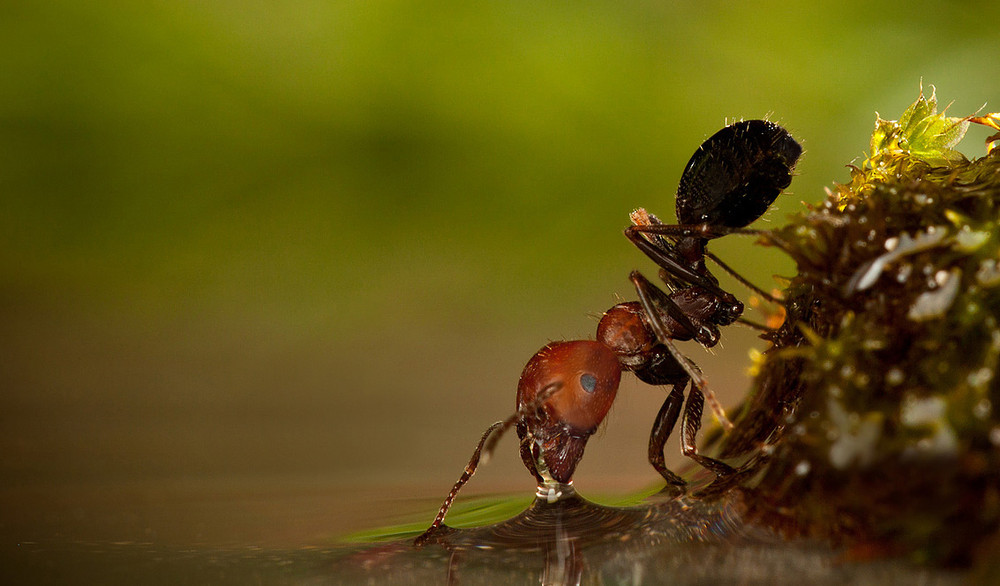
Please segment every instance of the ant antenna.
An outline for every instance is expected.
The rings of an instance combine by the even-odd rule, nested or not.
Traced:
[[[477,471],[479,464],[488,462],[498,442],[507,430],[521,420],[529,413],[536,412],[544,403],[548,399],[560,389],[561,385],[554,384],[546,387],[540,391],[533,401],[526,403],[512,415],[506,419],[492,424],[483,434],[477,445],[469,462],[442,504],[436,517],[428,529],[415,539],[415,545],[421,545],[427,542],[440,528],[458,493]]]
[[[506,423],[502,421],[493,424],[485,431],[476,448],[473,455],[461,476],[450,491],[430,527],[414,540],[416,545],[423,545],[441,526],[459,491],[471,478],[475,473],[478,467],[484,445],[493,432],[502,427]]]

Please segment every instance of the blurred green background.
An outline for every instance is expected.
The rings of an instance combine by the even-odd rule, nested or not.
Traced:
[[[655,275],[652,265],[621,236],[630,210],[642,206],[670,220],[679,173],[698,144],[729,121],[766,116],[789,129],[806,147],[797,178],[758,227],[775,226],[848,172],[843,165],[863,155],[876,112],[893,119],[916,97],[921,78],[957,116],[1000,105],[1000,50],[993,2],[818,2],[791,14],[786,3],[536,2],[186,2],[5,2],[0,8],[0,464],[6,513],[0,523],[20,540],[30,530],[87,533],[109,515],[107,535],[154,527],[156,503],[198,500],[206,492],[249,505],[233,514],[271,518],[270,532],[298,514],[329,533],[384,523],[394,511],[419,509],[429,518],[436,505],[406,500],[444,496],[486,425],[511,413],[516,382],[524,362],[548,340],[591,337],[601,311],[632,294],[625,276],[635,267]],[[628,492],[658,482],[645,460],[645,438],[665,391],[629,382],[576,476],[580,490]],[[758,343],[748,329],[730,328],[714,355],[686,346],[730,406],[746,391],[747,350]],[[736,237],[712,245],[716,252],[763,286],[795,270],[783,256]],[[533,486],[508,439],[471,490],[529,492]],[[157,535],[188,518],[165,508]],[[269,506],[290,494],[300,498],[297,513]],[[967,142],[970,156],[983,153],[979,138]],[[132,503],[123,521],[120,502]]]

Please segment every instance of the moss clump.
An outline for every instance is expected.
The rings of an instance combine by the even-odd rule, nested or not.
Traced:
[[[754,475],[746,484],[762,517],[796,531],[856,546],[872,545],[937,563],[966,563],[977,544],[1000,528],[1000,192],[1000,149],[972,162],[954,149],[971,121],[995,125],[996,117],[956,119],[937,112],[935,96],[921,96],[897,121],[877,120],[869,157],[851,172],[851,181],[832,189],[824,203],[793,218],[789,225],[772,233],[766,240],[786,250],[798,264],[798,274],[786,287],[786,320],[778,330],[766,336],[773,344],[757,363],[754,390],[721,448],[728,455],[768,446],[747,468]]]

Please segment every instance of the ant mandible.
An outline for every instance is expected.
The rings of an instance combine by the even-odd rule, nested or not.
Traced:
[[[721,478],[734,472],[730,465],[698,453],[696,442],[706,394],[717,405],[699,369],[674,346],[673,341],[695,340],[708,348],[718,343],[720,326],[733,324],[743,313],[743,304],[721,287],[704,262],[707,257],[757,293],[770,298],[706,250],[708,241],[730,233],[758,234],[744,227],[760,217],[789,182],[802,148],[786,130],[768,121],[748,120],[725,127],[702,144],[686,166],[677,191],[677,225],[667,225],[641,208],[630,215],[633,223],[624,234],[660,267],[660,277],[670,291],[669,295],[636,271],[629,274],[640,301],[618,304],[606,312],[597,327],[597,341],[580,340],[549,343],[529,360],[518,382],[516,414],[487,428],[461,478],[456,482],[431,526],[416,541],[425,542],[441,525],[457,493],[474,474],[484,451],[488,456],[505,430],[516,425],[522,462],[539,483],[539,496],[552,495],[556,486],[568,486],[590,436],[596,431],[614,402],[623,369],[631,371],[646,384],[673,386],[651,430],[648,455],[651,464],[669,484],[682,491],[686,481],[664,465],[664,446],[684,408],[681,433],[682,452]],[[728,423],[718,407],[719,420]],[[685,403],[684,388],[691,386]]]

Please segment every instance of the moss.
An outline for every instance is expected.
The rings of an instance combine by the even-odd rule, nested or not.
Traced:
[[[746,489],[755,496],[760,518],[781,519],[787,529],[860,547],[870,543],[935,563],[965,563],[978,542],[1000,527],[1000,269],[1000,149],[971,162],[955,149],[971,121],[996,126],[997,117],[955,118],[937,112],[935,96],[921,96],[897,121],[877,120],[867,160],[851,170],[851,181],[829,191],[826,201],[794,217],[789,224],[764,238],[787,251],[797,264],[798,274],[785,289],[786,309],[784,325],[766,336],[772,346],[757,360],[754,390],[721,447],[723,454],[749,453],[762,445],[768,446],[747,465]]]

